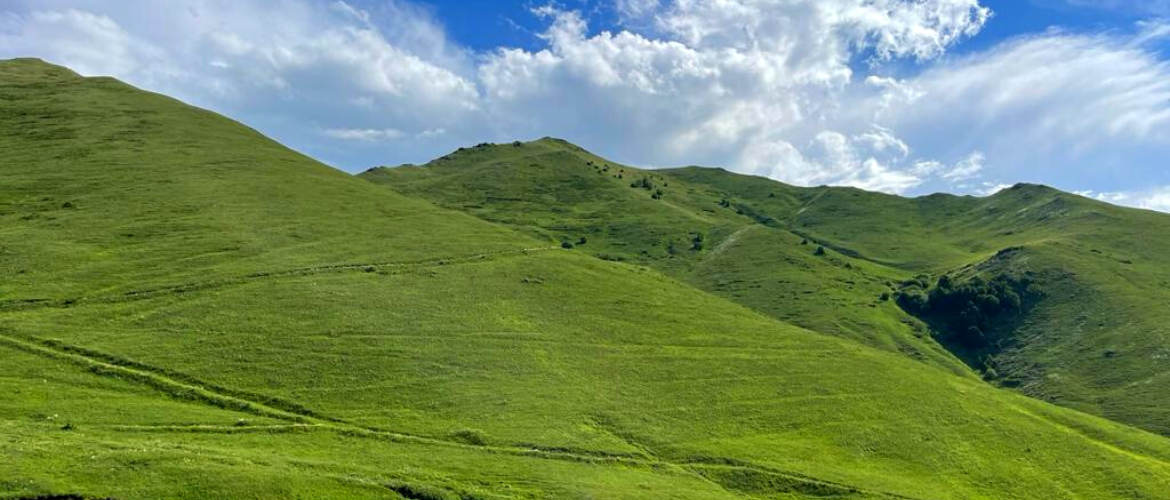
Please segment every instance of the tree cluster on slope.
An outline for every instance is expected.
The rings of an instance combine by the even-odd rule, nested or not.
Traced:
[[[989,279],[980,274],[961,281],[949,275],[942,275],[932,287],[928,277],[922,276],[903,282],[901,289],[897,294],[897,303],[907,311],[943,327],[943,334],[951,340],[971,349],[982,349],[990,346],[998,340],[996,333],[997,327],[1025,312],[1027,308],[1043,297],[1043,292],[1029,274],[1001,273]]]

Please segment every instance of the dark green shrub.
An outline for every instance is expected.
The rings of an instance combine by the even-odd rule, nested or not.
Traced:
[[[897,297],[897,301],[900,306],[907,311],[913,313],[917,313],[926,309],[929,304],[929,298],[925,292],[917,287],[901,290]]]
[[[822,246],[818,246],[814,253],[815,256],[822,256],[826,255],[826,249]]]
[[[488,443],[486,436],[482,432],[472,429],[459,429],[449,434],[450,438],[455,441],[471,445],[482,446]]]
[[[898,304],[909,312],[922,317],[941,327],[951,340],[971,349],[981,349],[996,342],[994,332],[1004,323],[1021,314],[1028,305],[1043,297],[1041,289],[1026,275],[1000,274],[991,279],[978,275],[961,282],[949,275],[940,276],[933,287],[923,286],[930,281],[921,276],[903,283],[903,288],[898,297]]]
[[[409,500],[460,500],[460,496],[450,491],[439,488],[423,485],[414,485],[398,482],[394,482],[386,485],[388,489]]]
[[[564,249],[572,249],[574,248],[574,244],[568,240],[564,240],[563,242],[562,240],[561,247]]]

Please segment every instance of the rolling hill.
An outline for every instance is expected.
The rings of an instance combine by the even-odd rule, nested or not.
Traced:
[[[890,329],[873,336],[921,350],[920,360],[858,342],[863,323],[843,323],[840,336],[818,333],[689,285],[678,277],[702,274],[703,257],[678,258],[665,273],[615,238],[608,261],[580,251],[606,239],[591,234],[573,251],[540,232],[492,223],[331,170],[225,118],[106,78],[85,78],[38,60],[0,62],[0,298],[0,498],[404,498],[408,499],[663,498],[1035,499],[1170,498],[1170,439],[992,387],[972,376],[932,341]],[[757,240],[716,209],[700,255]],[[824,257],[844,275],[901,277],[902,269],[830,251]],[[856,321],[914,321],[886,302]],[[808,325],[821,320],[794,309]],[[614,216],[618,230],[632,219]]]
[[[648,265],[699,288],[808,329],[845,337],[963,374],[958,358],[988,379],[1033,396],[1170,435],[1170,391],[1164,390],[1170,370],[1170,332],[1165,304],[1170,302],[1170,216],[1122,208],[1037,185],[1021,184],[986,198],[935,195],[912,199],[837,187],[801,188],[712,168],[643,170],[610,162],[556,138],[531,142],[466,148],[423,166],[372,169],[360,176],[404,194],[422,197],[551,242],[586,240],[579,249],[604,258]],[[966,326],[956,333],[937,317],[912,317],[898,298],[910,281],[927,293],[942,275],[983,279],[1016,274],[1034,282],[1040,291],[1024,313],[981,322],[977,343],[965,340]]]

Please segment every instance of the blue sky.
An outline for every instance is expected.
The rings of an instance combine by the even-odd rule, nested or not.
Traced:
[[[617,161],[651,167],[690,165],[717,166],[801,185],[849,185],[907,195],[943,191],[983,195],[1015,182],[1040,182],[1117,203],[1170,212],[1170,21],[1170,1],[1082,0],[567,0],[547,1],[367,0],[172,0],[164,11],[151,0],[9,0],[0,6],[0,57],[37,56],[89,75],[109,75],[226,114],[320,160],[351,172],[377,165],[424,162],[468,143],[560,136]]]

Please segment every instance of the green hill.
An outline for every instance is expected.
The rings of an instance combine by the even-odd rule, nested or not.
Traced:
[[[1170,311],[1163,306],[1170,298],[1170,216],[1116,207],[1041,186],[1019,185],[987,198],[935,195],[910,199],[847,188],[798,188],[762,178],[699,167],[650,171],[614,164],[560,140],[546,139],[525,144],[487,145],[461,150],[421,167],[377,168],[361,174],[366,179],[521,231],[550,242],[587,240],[579,249],[610,260],[625,260],[654,267],[694,286],[812,330],[846,337],[964,374],[952,352],[990,380],[1040,398],[1170,435],[1170,391],[1164,390],[1170,367]],[[967,324],[956,333],[946,318],[911,318],[896,298],[909,280],[922,279],[927,290],[943,275],[992,278],[1004,273],[1024,276],[1043,291],[1024,312],[981,321],[978,343],[965,340]]]
[[[403,195],[333,171],[222,117],[106,79],[82,78],[36,60],[0,62],[0,268],[5,272],[0,328],[0,498],[391,498],[424,499],[571,498],[707,498],[994,499],[1170,498],[1170,439],[1024,397],[920,361],[784,323],[635,263],[606,261]],[[870,264],[830,253],[844,267]],[[701,259],[677,267],[699,270]]]
[[[688,283],[800,326],[857,340],[891,351],[901,352],[957,374],[970,374],[966,367],[926,334],[926,329],[893,303],[879,298],[909,274],[899,269],[833,252],[823,257],[814,255],[816,246],[747,206],[719,186],[690,181],[666,171],[648,171],[609,162],[561,140],[545,139],[529,143],[466,148],[424,166],[373,169],[361,174],[363,178],[520,231],[553,244],[566,242],[603,259],[651,266]],[[772,203],[798,209],[805,192],[778,183],[759,193]]]

